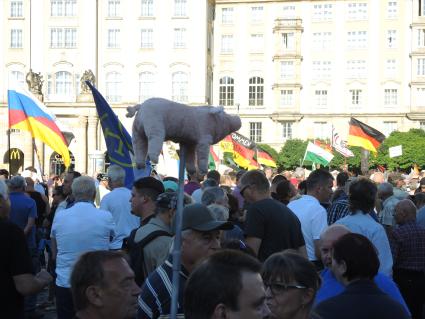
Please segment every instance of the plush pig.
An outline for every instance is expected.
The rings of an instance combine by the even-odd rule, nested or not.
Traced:
[[[207,173],[209,152],[210,145],[217,143],[229,134],[241,128],[241,121],[239,116],[226,114],[223,107],[203,106],[190,106],[159,98],[151,98],[140,104],[127,108],[127,117],[132,117],[136,115],[133,124],[133,129],[132,140],[136,164],[138,168],[144,168],[147,154],[153,163],[157,163],[159,155],[162,149],[163,142],[168,140],[185,145],[186,149],[186,169],[191,174],[196,172],[196,161],[199,174],[203,175]]]

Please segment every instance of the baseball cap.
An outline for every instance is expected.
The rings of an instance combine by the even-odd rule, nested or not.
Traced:
[[[162,182],[164,186],[165,191],[169,190],[173,190],[171,191],[176,192],[178,190],[178,186],[177,183],[173,182],[174,181],[167,180]]]
[[[183,210],[182,221],[182,230],[190,229],[202,232],[206,232],[216,230],[229,230],[233,228],[233,224],[231,222],[221,221],[216,220],[212,212],[203,204],[196,203],[185,206]]]
[[[155,190],[159,193],[163,193],[164,191],[164,186],[162,182],[154,178],[155,177],[147,176],[149,177],[145,177],[141,178],[134,182],[134,184],[133,184],[136,189],[141,189],[146,188]]]
[[[158,196],[156,202],[157,207],[161,207],[171,209],[175,209],[177,206],[177,197],[178,197],[176,192],[165,192],[159,195]]]

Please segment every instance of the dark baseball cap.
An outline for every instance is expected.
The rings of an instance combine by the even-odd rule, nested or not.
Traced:
[[[185,206],[183,210],[182,221],[182,230],[190,229],[202,232],[206,232],[216,230],[229,230],[233,228],[233,223],[229,222],[220,221],[216,220],[214,216],[207,206],[202,204],[196,203]]]
[[[163,193],[165,191],[163,183],[155,178],[150,176],[142,178],[141,178],[134,182],[133,186],[138,190],[146,188],[155,190],[159,193]]]

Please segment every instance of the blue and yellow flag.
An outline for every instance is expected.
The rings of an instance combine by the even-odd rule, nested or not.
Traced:
[[[111,165],[114,164],[122,167],[126,172],[125,184],[127,188],[131,189],[136,176],[138,178],[149,176],[151,171],[151,166],[149,161],[146,162],[146,168],[141,173],[140,170],[136,170],[135,163],[132,162],[133,149],[131,137],[127,131],[102,95],[97,90],[88,80],[86,83],[91,89],[104,136],[108,154]]]

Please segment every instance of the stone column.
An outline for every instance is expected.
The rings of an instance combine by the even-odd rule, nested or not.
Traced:
[[[88,118],[87,142],[87,155],[97,150],[97,131],[98,117],[94,115],[90,115]],[[93,167],[93,163],[89,159],[87,167],[87,172],[91,177],[94,172],[95,167]]]
[[[75,170],[81,173],[87,172],[87,116],[79,116],[78,121],[76,127],[76,145],[77,151],[76,149],[76,154],[73,154],[75,158]]]

